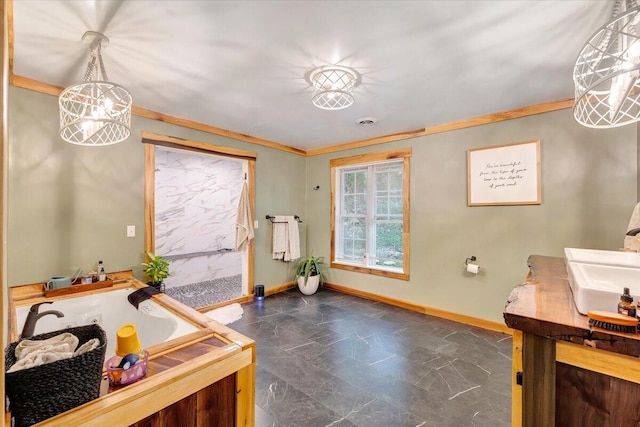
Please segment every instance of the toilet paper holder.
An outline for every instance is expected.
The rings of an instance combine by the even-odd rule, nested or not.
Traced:
[[[468,266],[469,262],[473,262],[477,260],[476,256],[473,256],[466,258],[465,263],[466,266],[467,264]]]

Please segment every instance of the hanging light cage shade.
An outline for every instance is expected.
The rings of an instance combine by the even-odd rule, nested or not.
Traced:
[[[314,69],[309,76],[309,80],[315,89],[312,99],[313,104],[319,108],[329,110],[338,110],[346,108],[352,105],[355,99],[352,94],[352,90],[359,82],[359,77],[358,73],[351,69],[346,67],[336,66],[325,66]]]
[[[102,60],[101,49],[108,43],[108,39],[100,33],[88,32],[83,36],[83,42],[91,48],[91,54],[84,81],[73,85],[65,89],[59,96],[60,120],[60,137],[71,144],[94,146],[102,146],[118,143],[127,139],[131,133],[130,129],[132,97],[124,87],[108,81]]]
[[[573,74],[575,86],[575,102],[573,110],[574,118],[584,126],[595,128],[611,128],[639,121],[640,117],[640,39],[640,28],[638,24],[640,19],[640,8],[635,1],[618,1],[614,10],[614,17],[594,34],[582,49],[576,61]]]

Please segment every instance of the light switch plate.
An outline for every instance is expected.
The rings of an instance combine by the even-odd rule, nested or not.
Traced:
[[[135,231],[136,227],[134,225],[131,225],[127,226],[127,237],[135,237],[136,229]]]
[[[258,220],[254,220],[254,229],[257,229],[259,225],[259,221]]]

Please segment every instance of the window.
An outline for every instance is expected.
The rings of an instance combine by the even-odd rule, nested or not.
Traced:
[[[409,280],[409,161],[411,149],[400,150],[332,160],[331,165],[332,191],[332,240],[331,267]]]

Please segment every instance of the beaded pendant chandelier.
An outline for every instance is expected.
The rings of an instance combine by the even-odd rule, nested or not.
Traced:
[[[88,31],[82,37],[83,44],[89,48],[90,52],[89,60],[83,82],[68,87],[59,95],[60,121],[60,127],[59,132],[62,139],[73,144],[89,146],[103,146],[121,142],[128,138],[131,133],[130,129],[132,98],[128,91],[120,85],[109,82],[102,59],[101,50],[108,45],[109,39],[98,32]]]
[[[573,78],[575,85],[575,102],[573,110],[574,118],[584,126],[595,128],[610,128],[640,121],[640,40],[640,8],[635,0],[616,0],[612,18],[589,39],[578,56],[573,73]]]

